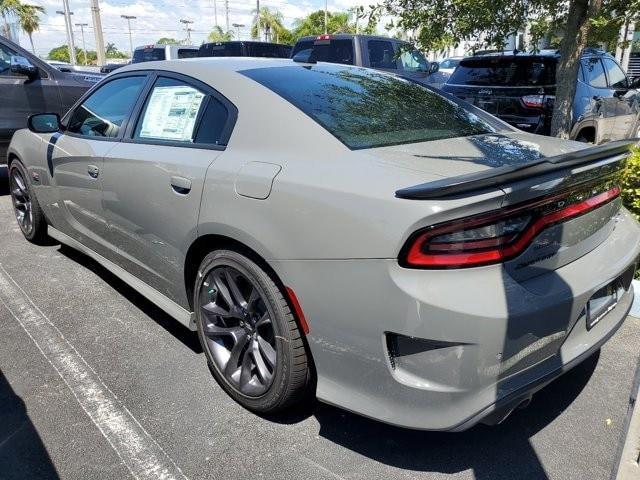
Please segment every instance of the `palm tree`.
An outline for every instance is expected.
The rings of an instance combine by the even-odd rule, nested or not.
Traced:
[[[39,29],[40,18],[38,14],[46,12],[43,7],[35,5],[22,5],[18,11],[18,17],[20,24],[22,30],[28,35],[33,53],[36,54],[32,36],[33,33]]]
[[[9,23],[9,18],[17,16],[19,11],[23,5],[19,0],[0,0],[0,15],[3,20],[3,35],[9,38],[10,34]]]
[[[283,24],[283,16],[279,11],[275,10],[272,11],[269,7],[261,7],[259,13],[255,16],[251,30],[251,37],[260,39],[262,32],[258,32],[257,25],[257,21],[259,16],[261,30],[267,34],[267,41],[271,41],[273,38],[277,42],[281,38],[287,35],[288,31]]]

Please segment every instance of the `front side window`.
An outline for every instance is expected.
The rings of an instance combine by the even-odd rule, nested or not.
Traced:
[[[205,97],[203,92],[179,80],[168,78],[158,78],[147,100],[140,120],[136,128],[135,137],[141,139],[193,143],[195,136],[196,121]]]
[[[393,43],[389,41],[375,40],[369,40],[367,43],[370,66],[372,68],[393,69],[397,69],[397,64],[394,50]]]
[[[604,69],[601,62],[599,58],[589,58],[582,61],[583,70],[587,80],[587,83],[592,86],[598,88],[607,88],[607,82]]]
[[[0,44],[0,76],[7,76],[11,75],[11,71],[10,67],[11,59],[12,55],[16,55],[13,51],[8,49],[6,46]]]
[[[311,66],[292,66],[244,70],[239,72],[278,94],[317,122],[351,149],[360,149],[419,142],[496,132],[501,127],[483,119],[454,102],[417,83],[378,71],[335,65],[317,65]]]
[[[146,80],[146,76],[132,76],[113,80],[100,87],[92,94],[73,112],[66,129],[69,132],[91,137],[113,138],[118,136],[124,120],[128,117],[140,94]]]
[[[609,79],[609,84],[611,88],[616,89],[624,89],[628,88],[628,81],[626,75],[616,62],[608,58],[603,59],[604,63]]]
[[[426,59],[420,51],[413,49],[406,49],[401,52],[399,58],[402,70],[412,72],[425,72],[429,70],[429,65]]]

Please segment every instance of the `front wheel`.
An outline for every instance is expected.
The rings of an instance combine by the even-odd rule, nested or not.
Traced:
[[[299,328],[282,291],[265,271],[251,259],[235,251],[221,250],[208,254],[202,262],[197,275],[194,304],[199,338],[214,376],[223,389],[239,403],[250,410],[265,414],[275,413],[305,398],[310,372],[304,343]]]
[[[15,160],[10,164],[9,171],[9,186],[15,215],[19,226],[25,238],[31,242],[37,244],[45,243],[47,239],[47,225],[44,214],[32,190],[28,177],[27,170],[19,161]]]

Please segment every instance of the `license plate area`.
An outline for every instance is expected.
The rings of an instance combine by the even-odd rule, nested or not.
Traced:
[[[621,286],[619,281],[616,280],[596,291],[586,305],[586,327],[588,331],[595,326],[602,318],[615,308],[618,302]]]

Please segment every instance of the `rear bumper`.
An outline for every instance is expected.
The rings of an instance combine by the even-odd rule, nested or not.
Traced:
[[[310,327],[309,343],[318,374],[317,395],[321,400],[384,422],[415,429],[461,431],[484,419],[493,423],[524,399],[592,354],[620,327],[633,303],[630,273],[640,254],[640,226],[624,211],[613,232],[595,249],[569,264],[525,281],[516,281],[499,265],[459,270],[416,270],[401,268],[395,259],[381,260],[284,261],[272,263],[281,279],[296,292]],[[584,306],[596,291],[611,281],[623,277],[626,283],[617,305],[590,330],[585,327]]]

